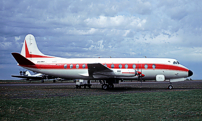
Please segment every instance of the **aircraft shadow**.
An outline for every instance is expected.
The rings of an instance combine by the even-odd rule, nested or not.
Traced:
[[[62,90],[75,90],[73,89],[77,90],[81,90],[85,91],[86,90],[99,91],[114,92],[120,92],[135,91],[139,92],[141,91],[145,92],[146,91],[170,91],[181,90],[185,90],[198,89],[202,89],[202,88],[175,88],[171,90],[170,90],[166,88],[157,88],[153,87],[155,88],[149,87],[141,87],[143,88],[139,87],[116,87],[113,89],[104,90],[100,87],[84,88],[76,89],[78,88],[72,87],[47,87],[42,89],[47,89]]]

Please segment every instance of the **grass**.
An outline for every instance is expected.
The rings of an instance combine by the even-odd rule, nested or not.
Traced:
[[[84,96],[62,97],[47,98],[33,99],[8,99],[4,98],[0,99],[0,120],[202,120],[202,90],[189,90],[187,91],[179,91],[157,92],[136,93],[128,94],[116,94],[93,96]]]

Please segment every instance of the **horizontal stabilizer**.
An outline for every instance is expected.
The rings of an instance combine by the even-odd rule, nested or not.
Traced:
[[[18,53],[12,53],[13,56],[19,64],[20,65],[35,65],[35,64],[20,54]]]

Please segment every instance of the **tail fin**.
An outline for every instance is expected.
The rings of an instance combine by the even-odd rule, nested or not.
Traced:
[[[47,56],[40,52],[38,48],[36,43],[35,38],[33,35],[29,34],[25,37],[25,38],[23,46],[21,51],[21,55],[27,58],[52,58],[49,56]]]
[[[25,74],[27,76],[31,76],[30,72],[28,71],[26,71]]]

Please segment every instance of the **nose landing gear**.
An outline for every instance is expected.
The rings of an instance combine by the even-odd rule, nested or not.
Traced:
[[[169,84],[168,89],[172,90],[170,89],[173,89],[173,87],[174,86],[170,85]]]
[[[170,81],[170,86],[169,84],[168,89],[171,89],[169,90],[173,89],[173,86],[171,82]]]

